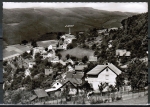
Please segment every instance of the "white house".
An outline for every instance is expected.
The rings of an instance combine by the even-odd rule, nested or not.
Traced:
[[[72,71],[74,71],[74,68],[72,66],[68,65],[67,67],[69,72]]]
[[[101,82],[104,83],[106,82],[107,83],[110,85],[111,83],[111,85],[115,85],[116,81],[116,79],[117,75],[121,74],[122,71],[118,69],[115,65],[111,64],[107,63],[109,64],[103,65],[98,65],[90,71],[87,73],[87,78],[84,80],[88,81],[88,83],[92,84],[94,90],[97,91],[99,89],[98,86]]]
[[[97,62],[97,57],[91,56],[89,56],[89,62]]]
[[[58,80],[58,81],[55,82],[50,89],[47,89],[44,91],[48,92],[55,91],[61,87],[62,87],[63,83],[62,82]]]
[[[34,62],[29,62],[29,68],[33,68],[33,65],[37,64]]]
[[[125,56],[123,55],[127,56],[130,56],[131,54],[131,52],[126,50],[127,49],[117,49],[116,52],[116,56]]]
[[[44,47],[36,47],[34,48],[33,49],[33,60],[35,57],[36,53],[43,53],[43,50],[45,50]]]
[[[28,69],[26,69],[25,72],[25,77],[32,75],[31,74],[30,70]]]
[[[49,45],[48,48],[48,50],[52,50],[53,49],[52,45]]]

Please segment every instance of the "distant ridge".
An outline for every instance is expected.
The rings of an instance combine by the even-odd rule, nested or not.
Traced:
[[[63,26],[70,24],[76,25],[71,30],[72,32],[77,31],[83,31],[94,27],[98,28],[107,27],[118,27],[122,24],[120,22],[124,19],[137,13],[121,12],[111,12],[103,10],[99,10],[87,7],[81,7],[77,8],[36,8],[8,9],[3,9],[3,35],[4,39],[9,45],[19,43],[20,39],[20,35],[21,36],[21,40],[27,39],[25,40],[35,39],[39,38],[39,36],[43,35],[49,32],[68,32],[68,29]]]

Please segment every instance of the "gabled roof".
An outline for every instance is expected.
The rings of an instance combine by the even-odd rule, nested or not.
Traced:
[[[88,66],[86,65],[75,65],[75,70],[82,70],[86,67]]]
[[[91,56],[89,56],[89,61],[94,62],[92,61],[97,61],[97,57]]]
[[[30,101],[31,101],[35,99],[36,98],[38,97],[35,95],[34,95],[28,99],[30,99]]]
[[[82,78],[84,75],[84,73],[77,72],[75,73],[71,72],[67,72],[66,76],[66,80],[64,81],[69,81],[73,83],[74,84],[81,84],[82,82]]]
[[[74,64],[74,61],[73,60],[69,58],[67,61],[67,62],[71,62],[69,63]]]
[[[91,75],[97,75],[103,71],[106,67],[108,67],[117,75],[121,74],[122,71],[118,69],[115,65],[111,64],[107,64],[109,65],[98,65],[86,74]]]
[[[49,95],[44,91],[46,90],[41,89],[38,89],[34,90],[35,94],[39,97],[37,98],[47,97]]]

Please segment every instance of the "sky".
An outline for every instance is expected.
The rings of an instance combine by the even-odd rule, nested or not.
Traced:
[[[47,3],[42,2],[38,3],[34,3],[30,2],[22,3],[7,2],[3,2],[3,8],[11,9],[14,8],[64,8],[81,7],[92,7],[92,8],[101,10],[114,11],[128,12],[132,12],[141,13],[148,12],[148,3],[146,2],[136,2],[117,3],[112,2],[108,3],[103,3],[105,2],[99,3],[101,2],[97,3],[80,3],[82,2],[74,3]]]

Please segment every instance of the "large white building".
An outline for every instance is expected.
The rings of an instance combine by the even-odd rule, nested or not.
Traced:
[[[102,83],[106,83],[105,82],[109,84],[107,85],[115,85],[116,81],[116,79],[117,75],[121,74],[122,71],[117,68],[117,67],[112,64],[109,63],[105,65],[97,65],[97,66],[87,73],[87,78],[85,80],[92,85],[94,90],[97,91],[95,90],[99,90],[98,84],[99,85],[102,81]]]

